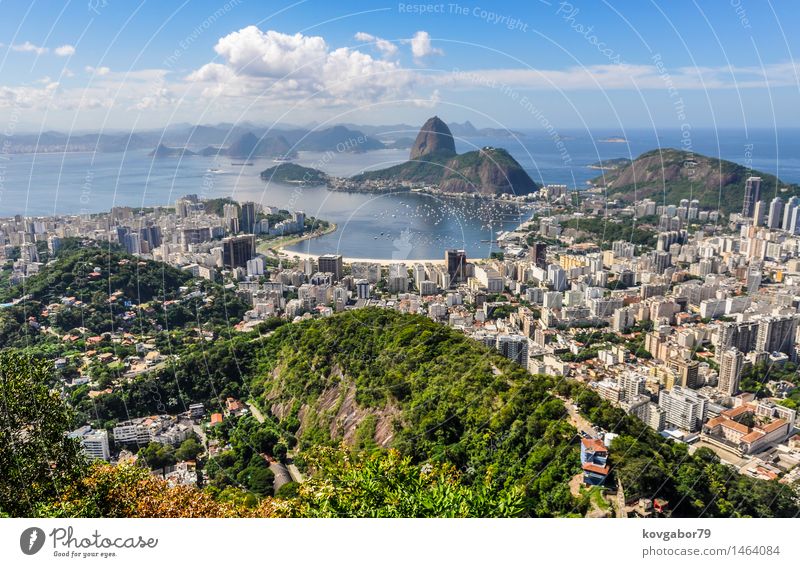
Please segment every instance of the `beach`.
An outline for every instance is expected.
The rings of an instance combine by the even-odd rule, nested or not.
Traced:
[[[412,259],[396,258],[386,259],[347,257],[343,257],[343,261],[346,265],[358,262],[374,263],[384,266],[399,264],[414,264],[419,263],[423,264],[427,263],[436,264],[445,264],[445,259]],[[281,248],[276,250],[279,256],[285,259],[291,259],[298,258],[299,260],[312,259],[317,259],[320,254],[312,254],[293,251]]]

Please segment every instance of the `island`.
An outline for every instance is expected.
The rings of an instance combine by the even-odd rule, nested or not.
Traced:
[[[607,171],[617,170],[619,168],[628,166],[632,161],[628,158],[620,157],[622,158],[614,158],[606,160],[602,160],[588,165],[588,169],[593,169]]]
[[[198,155],[193,152],[185,148],[176,148],[168,147],[163,144],[159,144],[155,149],[148,154],[148,157],[163,158],[185,157]]]
[[[289,184],[295,184],[307,186],[315,186],[326,185],[329,180],[329,176],[322,171],[317,169],[301,166],[297,164],[288,162],[279,164],[262,171],[260,174],[261,179],[268,182],[273,182]]]

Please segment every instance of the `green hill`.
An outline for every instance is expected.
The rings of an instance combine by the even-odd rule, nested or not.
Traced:
[[[314,186],[325,185],[328,181],[328,176],[322,171],[314,168],[304,167],[294,163],[280,163],[261,172],[260,176],[263,181],[272,181],[281,183],[307,185]]]
[[[646,152],[627,165],[610,170],[591,180],[594,184],[607,187],[609,197],[615,197],[627,202],[632,202],[649,197],[659,203],[678,204],[681,199],[698,199],[702,208],[718,209],[725,213],[737,212],[741,210],[746,179],[751,176],[762,177],[761,196],[769,202],[776,194],[783,198],[800,193],[800,187],[793,184],[786,184],[773,175],[749,169],[737,163],[675,149],[663,149]]]
[[[524,514],[535,516],[568,515],[585,511],[586,502],[576,501],[569,493],[568,482],[579,470],[578,435],[567,419],[564,403],[553,394],[571,398],[593,423],[620,434],[611,451],[612,466],[629,485],[626,493],[669,499],[676,516],[712,515],[793,515],[798,509],[787,486],[743,477],[722,464],[714,454],[704,449],[690,456],[685,445],[667,442],[642,422],[611,406],[585,385],[559,378],[529,374],[526,370],[457,331],[423,317],[376,309],[361,309],[328,318],[281,326],[256,349],[258,357],[250,387],[260,406],[269,410],[279,424],[293,431],[302,450],[340,441],[369,452],[391,447],[416,462],[448,463],[465,472],[464,482],[484,482],[486,478],[523,492]]]
[[[521,166],[504,148],[485,148],[479,150],[453,156],[450,152],[436,152],[427,154],[416,160],[409,161],[384,169],[365,172],[351,178],[355,182],[374,181],[401,181],[436,185],[441,191],[455,193],[476,193],[484,195],[494,195],[503,193],[523,195],[538,190],[540,186],[534,182]]]
[[[164,158],[171,157],[188,157],[198,155],[193,152],[185,148],[176,148],[168,147],[163,144],[159,144],[155,149],[148,154],[148,157]]]
[[[84,327],[93,335],[114,330],[148,333],[191,325],[210,323],[224,325],[231,319],[238,320],[247,308],[234,294],[226,293],[220,285],[201,279],[193,278],[190,273],[153,260],[146,260],[124,253],[115,245],[101,244],[87,240],[67,239],[55,260],[22,284],[5,289],[0,294],[0,304],[24,297],[25,300],[0,310],[0,346],[23,346],[38,342],[55,341],[57,337],[77,328]]]
[[[365,172],[350,179],[356,183],[371,182],[429,184],[446,193],[470,193],[488,196],[503,194],[523,195],[536,191],[539,187],[521,166],[505,149],[488,147],[462,154],[456,154],[454,139],[447,125],[437,117],[431,117],[422,127],[410,151],[409,161],[385,169]],[[375,189],[370,185],[366,185],[366,189]]]
[[[227,396],[249,397],[266,416],[228,417],[212,434],[226,449],[205,463],[210,485],[202,492],[185,487],[184,496],[174,501],[165,485],[141,491],[143,478],[122,466],[75,472],[79,479],[63,492],[41,483],[49,492],[36,497],[44,515],[138,516],[275,515],[308,516],[582,516],[589,508],[589,496],[574,498],[568,484],[580,471],[578,434],[567,417],[564,399],[571,399],[594,425],[619,434],[610,447],[612,486],[619,477],[629,498],[666,498],[674,516],[739,517],[795,517],[799,510],[792,487],[775,482],[752,479],[721,463],[711,450],[702,448],[689,455],[688,446],[668,441],[646,425],[600,398],[590,387],[564,378],[529,374],[526,370],[459,332],[423,317],[381,309],[362,309],[298,323],[270,321],[257,330],[182,350],[173,368],[160,369],[121,384],[113,394],[99,397],[84,408],[92,420],[126,419],[129,415],[149,415],[163,399],[179,408],[196,401],[213,408]],[[272,500],[261,452],[284,460],[288,450],[294,451],[294,462],[303,468],[308,480]],[[0,494],[17,495],[25,482],[36,481],[42,474],[2,479]],[[4,399],[17,399],[17,390],[33,391],[21,378],[0,383]],[[18,516],[21,509],[10,496],[0,506]],[[0,358],[0,370],[10,374],[19,362]],[[66,417],[52,428],[60,434],[66,427]]]

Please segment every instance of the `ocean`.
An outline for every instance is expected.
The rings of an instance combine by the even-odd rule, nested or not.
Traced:
[[[513,228],[528,217],[531,211],[514,206],[467,199],[443,199],[428,195],[403,193],[378,195],[332,192],[323,187],[307,188],[262,182],[259,172],[275,164],[270,160],[252,160],[253,165],[235,165],[225,157],[150,158],[144,150],[124,153],[83,153],[21,154],[0,157],[0,216],[24,215],[33,216],[103,212],[114,206],[144,207],[172,203],[182,195],[194,193],[203,198],[226,196],[291,210],[304,210],[306,214],[337,223],[337,232],[297,244],[292,249],[313,254],[340,253],[348,257],[409,259],[440,258],[447,247],[465,248],[471,257],[484,257],[497,248],[493,242],[498,232]],[[702,130],[597,130],[590,133],[573,130],[555,132],[525,131],[521,138],[474,138],[456,141],[459,153],[487,146],[506,147],[538,183],[563,184],[580,189],[600,173],[586,166],[605,158],[634,157],[653,148],[676,147],[737,162],[754,169],[776,175],[786,182],[800,182],[800,130]],[[352,175],[364,170],[386,167],[407,160],[407,150],[382,150],[358,154],[302,152],[295,162],[339,176]]]

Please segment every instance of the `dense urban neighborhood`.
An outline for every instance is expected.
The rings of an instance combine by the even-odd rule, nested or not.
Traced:
[[[170,486],[201,490],[213,501],[263,515],[358,514],[355,502],[320,505],[311,490],[346,472],[346,451],[357,451],[360,467],[387,467],[402,475],[438,466],[464,502],[491,491],[487,509],[464,509],[466,515],[688,516],[704,508],[709,515],[794,515],[800,506],[800,436],[795,432],[799,404],[797,327],[800,313],[800,198],[762,195],[759,176],[748,177],[741,211],[725,215],[702,208],[696,199],[663,205],[646,198],[630,204],[609,196],[605,186],[577,192],[552,184],[523,197],[501,197],[519,207],[526,219],[514,230],[499,233],[491,258],[471,259],[463,249],[446,249],[438,259],[374,261],[286,252],[284,244],[336,229],[325,220],[254,203],[186,195],[170,206],[141,209],[120,206],[105,214],[3,219],[0,226],[5,241],[0,335],[4,344],[46,361],[48,390],[70,408],[67,433],[89,460],[146,468]],[[448,402],[427,406],[445,388]]]

